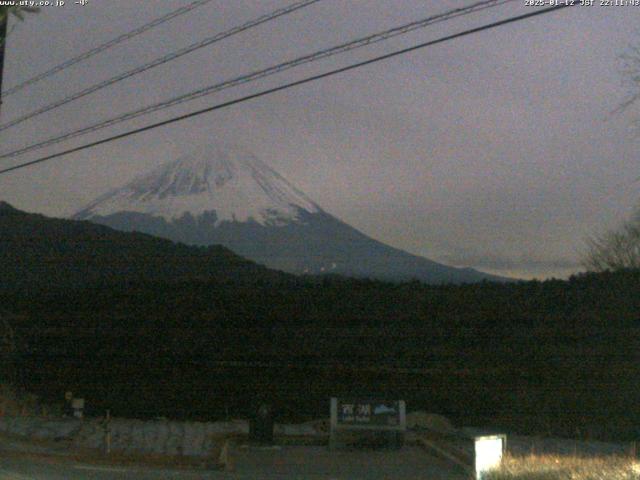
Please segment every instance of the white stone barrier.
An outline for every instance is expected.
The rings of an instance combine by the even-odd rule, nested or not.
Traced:
[[[236,420],[216,422],[183,422],[164,420],[151,420],[147,421],[131,419],[112,418],[109,423],[110,443],[111,451],[117,452],[204,457],[214,455],[227,437],[234,435],[247,435],[249,431],[249,423],[245,420]],[[106,444],[106,427],[103,419],[47,418],[32,416],[0,416],[0,432],[17,435],[30,439],[65,441],[78,448],[104,449]],[[313,422],[299,425],[276,425],[274,430],[277,435],[306,436],[322,436],[327,434],[314,427]]]

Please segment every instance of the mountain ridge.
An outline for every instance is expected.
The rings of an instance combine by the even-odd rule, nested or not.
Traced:
[[[240,257],[226,248],[219,245],[204,247],[190,246],[138,232],[132,233],[123,232],[90,222],[52,218],[15,209],[5,202],[0,206],[0,291],[83,288],[88,285],[143,282],[148,283],[160,282],[173,283],[198,280],[243,282],[248,283],[265,280],[276,282],[292,280],[296,278],[281,272],[277,272]]]
[[[125,231],[139,231],[191,245],[221,244],[242,256],[271,268],[295,274],[335,274],[388,281],[420,280],[429,283],[457,283],[511,280],[467,268],[451,267],[379,242],[331,215],[253,154],[235,146],[204,146],[165,164],[98,198],[76,213],[72,218],[92,221]]]
[[[213,146],[207,145],[158,167],[147,173],[136,178],[122,187],[114,189],[99,197],[74,215],[75,220],[99,216],[104,217],[123,210],[161,217],[169,221],[177,220],[187,213],[196,216],[211,211],[212,205],[216,205],[217,224],[227,221],[243,222],[253,220],[261,224],[278,225],[285,221],[295,221],[299,210],[313,213],[321,210],[319,206],[251,153],[240,149],[236,146]]]

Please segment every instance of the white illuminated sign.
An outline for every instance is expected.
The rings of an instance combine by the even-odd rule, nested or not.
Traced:
[[[476,480],[482,480],[484,474],[489,471],[500,467],[504,448],[505,439],[505,435],[496,435],[492,436],[483,436],[475,438],[475,462]]]

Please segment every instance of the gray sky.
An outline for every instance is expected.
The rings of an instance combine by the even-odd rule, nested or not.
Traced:
[[[364,68],[65,157],[0,177],[0,198],[22,209],[54,216],[67,216],[91,199],[155,165],[168,161],[199,143],[222,141],[246,146],[331,213],[380,241],[442,262],[527,278],[562,277],[579,270],[578,259],[586,235],[614,226],[629,216],[640,195],[638,151],[640,134],[629,126],[638,110],[610,115],[626,94],[618,57],[633,43],[640,42],[640,6],[576,7],[438,45]],[[474,2],[470,0],[324,0],[318,4],[203,49],[0,133],[2,152],[210,84],[354,38]],[[104,79],[287,4],[292,0],[214,0],[213,2],[10,97],[2,105],[2,123]],[[90,0],[87,6],[44,7],[41,13],[16,26],[9,40],[4,83],[5,88],[189,2],[173,0]],[[532,9],[523,1],[441,24],[224,92],[47,149],[48,153],[336,67]],[[35,152],[19,159],[23,161],[38,157]]]

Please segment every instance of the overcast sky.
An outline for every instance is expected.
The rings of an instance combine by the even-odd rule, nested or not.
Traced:
[[[0,198],[24,210],[55,216],[68,216],[97,195],[187,151],[195,144],[223,141],[248,148],[331,213],[374,238],[403,249],[445,263],[527,278],[564,277],[579,270],[579,255],[589,234],[613,227],[630,215],[640,196],[639,133],[630,126],[638,109],[612,116],[627,91],[620,72],[619,56],[640,39],[640,6],[598,6],[567,9],[453,41],[85,151],[0,177]],[[196,52],[0,133],[1,153],[124,112],[354,38],[474,2],[468,0],[324,0],[319,3]],[[73,56],[190,2],[174,0],[91,0],[81,7],[68,0],[65,7],[48,7],[15,27],[9,39],[4,81],[6,89]],[[143,63],[293,2],[281,0],[215,0],[205,6],[7,98],[2,104],[1,123]],[[212,104],[511,15],[533,11],[521,0],[495,9],[436,25],[395,39],[210,96],[11,161],[1,160],[2,167]]]

